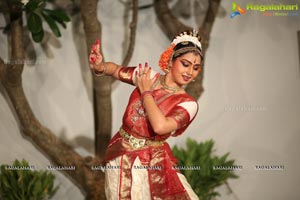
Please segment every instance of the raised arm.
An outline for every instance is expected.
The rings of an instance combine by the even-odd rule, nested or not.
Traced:
[[[92,45],[89,57],[89,65],[91,69],[95,74],[97,76],[108,75],[118,78],[119,71],[121,68],[122,67],[112,62],[103,62],[103,57],[101,53],[100,52],[100,40],[98,39],[95,44]]]
[[[124,67],[112,62],[103,62],[103,58],[101,53],[100,52],[100,40],[97,40],[95,44],[92,45],[91,50],[89,57],[89,65],[91,69],[96,76],[100,76],[107,75],[111,76],[121,81],[132,85],[136,85],[136,73],[139,69],[136,67]],[[156,73],[156,72],[152,70],[150,76],[150,77],[154,77]]]

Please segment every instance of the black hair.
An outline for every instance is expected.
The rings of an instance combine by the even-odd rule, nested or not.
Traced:
[[[174,60],[179,57],[187,53],[192,53],[200,55],[201,59],[201,63],[203,59],[203,56],[201,48],[192,42],[188,41],[184,41],[184,42],[179,43],[174,47],[173,51],[172,60]]]

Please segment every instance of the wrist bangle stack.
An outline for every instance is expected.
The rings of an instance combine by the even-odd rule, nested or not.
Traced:
[[[103,63],[102,62],[103,66],[103,71],[99,71],[94,68],[94,74],[99,77],[107,74],[105,73],[106,71],[106,65]]]
[[[145,95],[150,95],[154,98],[153,92],[151,91],[144,91],[141,95],[141,99],[143,103]]]

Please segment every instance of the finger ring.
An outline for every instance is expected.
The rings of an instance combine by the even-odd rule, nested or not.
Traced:
[[[90,62],[95,63],[96,59],[94,56],[91,56],[90,58]]]

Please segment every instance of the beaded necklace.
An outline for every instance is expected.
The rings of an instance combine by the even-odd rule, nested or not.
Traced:
[[[163,89],[171,91],[174,93],[179,91],[182,89],[179,87],[172,87],[167,85],[165,81],[166,77],[166,75],[161,75],[159,78],[160,84],[162,85]]]

